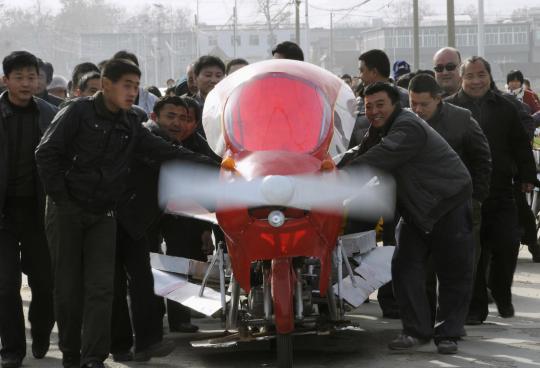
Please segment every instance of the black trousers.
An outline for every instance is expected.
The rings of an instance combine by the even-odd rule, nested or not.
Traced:
[[[112,322],[112,340],[111,353],[124,353],[130,350],[135,343],[135,352],[142,350],[149,346],[162,340],[163,336],[163,303],[162,298],[154,295],[154,282],[151,270],[148,245],[146,237],[135,240],[118,224],[117,232],[115,282]],[[128,290],[130,303],[129,308],[127,298]],[[135,341],[132,337],[135,333]]]
[[[474,243],[473,283],[474,286],[476,282],[476,273],[481,253],[481,240],[480,236],[481,228],[481,202],[474,200],[472,202],[473,239]],[[431,308],[432,322],[435,323],[437,312],[437,280],[431,256],[428,261],[427,274],[426,287],[428,298]]]
[[[436,343],[442,339],[457,339],[461,334],[467,313],[472,287],[472,283],[474,248],[472,237],[471,205],[467,202],[460,205],[442,217],[435,225],[431,233],[427,234],[413,224],[402,221],[398,244],[392,262],[392,272],[394,291],[398,304],[402,321],[404,334],[424,339],[434,338]],[[439,289],[437,323],[435,329],[431,319],[431,312],[426,290],[426,263],[430,255],[439,283]]]
[[[27,275],[32,294],[32,298],[29,308],[29,319],[31,326],[31,335],[34,342],[44,342],[49,340],[51,331],[54,324],[51,265],[42,216],[35,198],[9,198],[3,211],[5,217],[0,225],[0,337],[2,345],[0,353],[3,358],[24,358],[26,353],[25,325],[20,291],[21,287],[21,271]]]
[[[512,303],[511,288],[519,251],[519,237],[517,209],[513,199],[487,199],[482,206],[481,247],[481,252],[477,268],[474,289],[468,314],[484,322],[488,314],[488,304],[487,287],[491,289],[492,295],[498,305],[507,306]]]
[[[514,196],[517,209],[520,233],[521,244],[534,245],[537,241],[537,235],[535,214],[533,212],[526,199],[526,194],[521,191],[521,184],[517,182],[514,186]]]
[[[169,215],[165,215],[161,220],[159,226],[167,247],[166,254],[169,255],[188,258],[202,261],[206,261],[206,257],[201,250],[202,246],[202,241],[201,236],[204,231],[211,231],[211,227],[209,223],[199,220],[185,217]],[[173,328],[181,323],[189,323],[191,320],[191,309],[173,301],[167,299],[167,311],[169,326]]]
[[[110,326],[113,296],[116,226],[116,222],[112,213],[98,214],[88,212],[72,202],[57,205],[48,198],[46,216],[46,231],[52,258],[54,273],[54,294],[55,312],[59,333],[59,347],[63,354],[64,366],[72,366],[78,363],[79,356],[81,365],[94,361],[103,361],[108,357],[110,348]]]

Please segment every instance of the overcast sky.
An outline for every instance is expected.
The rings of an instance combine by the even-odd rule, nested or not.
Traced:
[[[349,23],[361,18],[384,17],[388,4],[405,1],[403,0],[370,0],[365,4],[351,11],[345,10],[367,0],[309,0],[309,19],[311,27],[329,27],[330,9],[337,9],[334,16],[334,21],[339,21]],[[224,24],[230,19],[235,0],[199,0],[199,7],[200,21],[209,24]],[[512,10],[527,6],[540,6],[540,0],[484,0],[486,16],[502,16],[511,14]],[[114,0],[114,3],[127,8],[146,8],[154,3],[163,5],[167,7],[178,7],[189,8],[195,14],[197,0]],[[257,0],[236,0],[238,5],[238,23],[251,23],[257,16]],[[442,15],[446,15],[446,0],[419,0],[419,7],[427,6],[436,13]],[[478,0],[455,0],[456,13],[472,5],[477,6]],[[42,5],[53,10],[59,10],[60,0],[40,0]],[[35,4],[36,0],[18,0],[17,4],[21,6]],[[305,0],[302,0],[301,6],[302,22],[304,21],[305,5]],[[13,0],[3,0],[4,4],[10,5]],[[290,0],[278,0],[281,4],[287,4]]]

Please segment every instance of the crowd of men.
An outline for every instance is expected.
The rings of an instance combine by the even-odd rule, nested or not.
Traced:
[[[166,312],[170,332],[196,332],[189,309],[155,296],[148,252],[160,252],[204,261],[214,248],[213,239],[224,239],[220,229],[202,221],[164,213],[158,205],[157,190],[160,164],[168,160],[182,160],[217,168],[222,160],[208,146],[201,123],[203,104],[209,92],[227,75],[248,64],[247,60],[235,59],[226,64],[215,56],[204,55],[187,68],[185,79],[168,81],[164,97],[158,88],[141,88],[139,63],[135,54],[123,50],[97,65],[87,62],[75,66],[70,82],[53,74],[53,66],[24,51],[13,51],[3,61],[5,91],[0,96],[0,328],[2,368],[20,368],[26,353],[25,324],[21,296],[21,272],[27,275],[32,295],[28,313],[33,355],[37,360],[47,355],[53,324],[57,324],[63,367],[101,367],[111,353],[114,361],[146,361],[171,354],[175,344],[163,338],[163,319]],[[369,50],[359,55],[359,77],[342,76],[358,96],[358,115],[349,150],[338,165],[344,171],[364,164],[390,172],[396,179],[398,204],[395,218],[384,219],[383,242],[396,248],[392,264],[393,283],[380,289],[379,300],[384,317],[402,319],[403,331],[388,347],[404,351],[433,340],[441,354],[456,353],[458,340],[466,334],[464,324],[481,324],[487,318],[489,298],[493,297],[502,318],[514,317],[511,289],[520,243],[527,244],[535,262],[540,261],[535,218],[524,197],[538,184],[531,143],[539,114],[540,102],[520,71],[508,73],[508,92],[499,90],[493,80],[489,62],[480,56],[463,59],[457,49],[443,48],[433,56],[433,70],[411,72],[407,62],[396,61],[390,78],[390,60],[382,50]],[[272,57],[303,61],[303,51],[291,41],[275,46]],[[351,223],[347,228],[357,231],[376,225]]]

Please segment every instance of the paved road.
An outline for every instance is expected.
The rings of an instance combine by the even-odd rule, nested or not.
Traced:
[[[350,320],[360,323],[361,330],[343,331],[333,336],[317,336],[297,338],[294,343],[295,355],[295,367],[368,367],[372,368],[407,367],[421,368],[426,367],[473,367],[477,368],[496,367],[522,367],[527,368],[540,367],[540,264],[533,264],[527,251],[521,250],[513,291],[516,317],[507,320],[498,317],[494,306],[490,306],[490,315],[486,324],[479,326],[467,326],[467,337],[459,345],[459,353],[450,357],[437,354],[434,344],[427,345],[413,353],[390,353],[386,347],[387,343],[399,333],[400,327],[399,321],[383,319],[374,296],[369,304],[365,304],[350,314]],[[267,342],[246,344],[239,347],[223,350],[193,349],[188,342],[195,338],[203,338],[221,326],[212,319],[194,320],[201,326],[201,333],[194,335],[178,334],[167,335],[178,343],[178,347],[169,357],[162,359],[155,359],[147,363],[118,364],[109,359],[106,363],[110,368],[141,367],[171,368],[176,367],[229,367],[233,368],[254,367],[274,367],[274,357]],[[25,367],[61,367],[61,355],[56,346],[56,333],[53,338],[54,342],[47,357],[40,361],[31,358],[25,359]],[[23,287],[23,295],[26,302],[29,298],[29,290]]]

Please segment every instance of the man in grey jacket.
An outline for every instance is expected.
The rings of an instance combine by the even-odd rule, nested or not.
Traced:
[[[374,83],[365,90],[366,115],[371,123],[369,130],[361,144],[347,154],[339,165],[346,170],[354,170],[354,166],[369,166],[388,172],[394,176],[397,184],[397,195],[398,211],[402,215],[400,235],[392,263],[392,273],[395,295],[398,302],[403,328],[402,334],[388,345],[391,350],[405,350],[413,348],[434,338],[439,353],[452,354],[457,351],[457,341],[462,331],[467,311],[472,285],[473,255],[471,209],[472,182],[469,172],[459,157],[446,141],[425,122],[412,112],[400,108],[399,93],[396,88],[386,83]],[[426,264],[428,256],[432,257],[436,274],[439,280],[439,310],[435,329],[431,320],[430,308],[425,289],[426,277]]]

